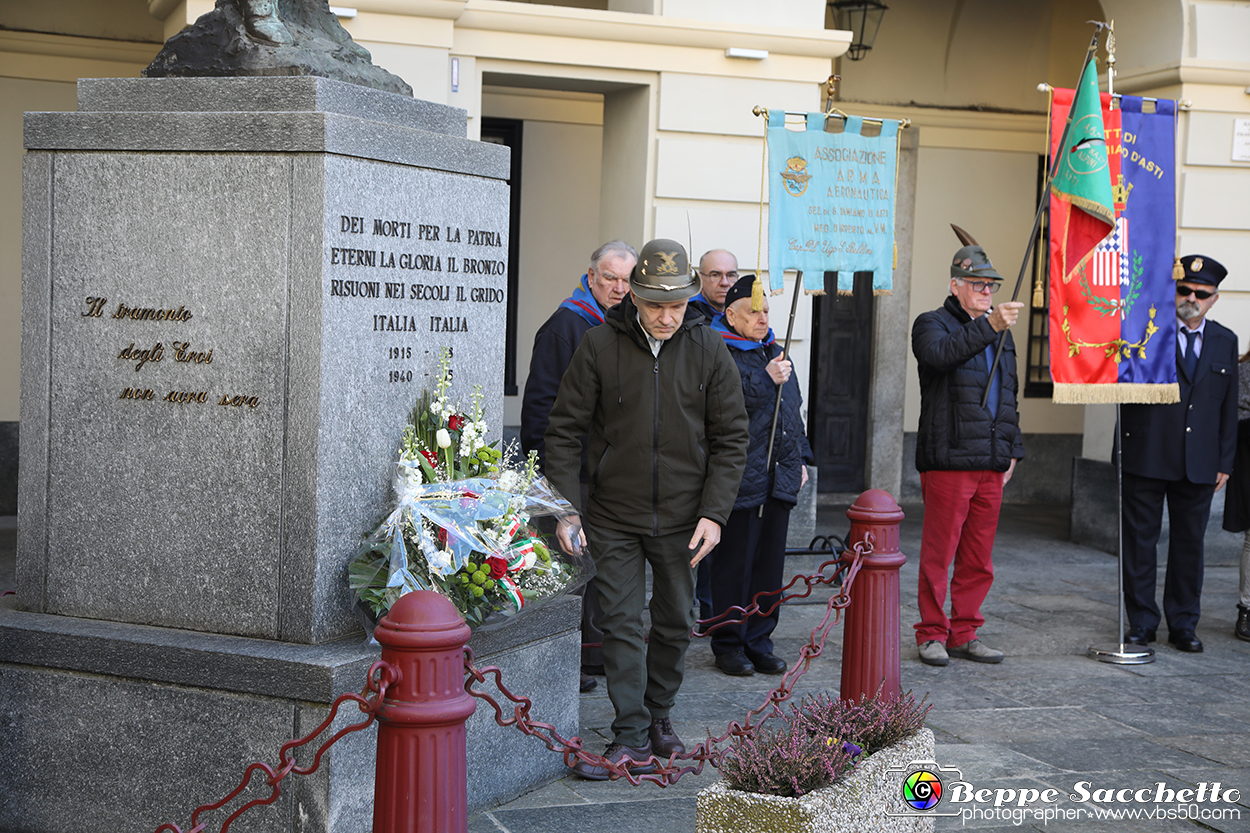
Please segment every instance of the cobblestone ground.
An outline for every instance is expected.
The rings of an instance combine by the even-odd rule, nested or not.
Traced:
[[[1113,556],[1067,542],[1067,508],[1006,505],[995,548],[996,583],[985,606],[984,642],[1007,653],[1002,665],[986,665],[956,660],[943,669],[919,664],[910,625],[915,621],[916,566],[923,507],[909,504],[900,547],[910,557],[901,574],[903,686],[934,704],[928,723],[937,736],[936,759],[979,790],[1057,789],[1064,797],[1083,781],[1090,789],[1193,788],[1204,781],[1240,791],[1237,803],[1201,804],[1205,818],[1094,819],[1091,809],[1153,811],[1154,804],[1032,803],[1033,810],[1051,809],[1051,816],[1017,814],[1014,818],[990,804],[964,804],[976,817],[938,819],[937,829],[1072,831],[1250,831],[1250,645],[1233,639],[1237,582],[1237,564],[1208,558],[1200,635],[1206,645],[1205,654],[1182,654],[1164,643],[1157,646],[1157,662],[1140,666],[1113,666],[1085,658],[1087,647],[1117,643],[1116,562]],[[544,833],[563,830],[644,833],[695,830],[695,794],[719,776],[708,771],[665,789],[569,777],[471,819],[472,832]],[[672,719],[682,737],[699,740],[709,729],[720,734],[728,722],[764,701],[772,677],[731,678],[716,671],[708,643],[699,640],[689,651],[686,681]],[[786,605],[777,636],[779,653],[791,660],[823,614],[822,604]],[[839,690],[843,631],[840,625],[832,629],[827,650],[798,685],[798,693]],[[610,738],[611,707],[602,684],[581,699],[582,734],[591,747]],[[817,532],[845,533],[845,507],[821,506]]]

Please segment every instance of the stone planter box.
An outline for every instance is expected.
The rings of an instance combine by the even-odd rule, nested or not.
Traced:
[[[907,811],[902,796],[902,774],[886,773],[891,768],[904,767],[913,761],[932,760],[934,753],[934,734],[924,728],[919,734],[864,759],[852,773],[835,783],[798,798],[747,793],[729,788],[723,780],[700,792],[697,799],[697,833],[848,833],[871,830],[880,833],[918,833],[934,830],[934,817],[894,817],[886,813]]]

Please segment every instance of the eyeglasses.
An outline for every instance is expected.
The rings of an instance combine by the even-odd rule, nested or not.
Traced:
[[[997,292],[1002,283],[995,281],[979,281],[956,278],[959,282],[972,288],[974,292],[981,293],[987,290],[990,294]]]
[[[735,281],[740,277],[739,272],[735,270],[736,271],[720,272],[722,271],[700,272],[699,274],[704,277],[710,278],[716,281],[727,279]]]
[[[1183,297],[1187,297],[1192,294],[1199,300],[1205,300],[1217,293],[1210,291],[1199,290],[1186,286],[1176,285],[1176,291],[1177,295]]]

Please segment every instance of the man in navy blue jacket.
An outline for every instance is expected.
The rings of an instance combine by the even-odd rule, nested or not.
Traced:
[[[589,267],[571,296],[566,298],[536,333],[522,405],[520,441],[523,454],[538,452],[540,470],[546,473],[544,436],[561,381],[575,351],[588,329],[603,323],[605,312],[619,303],[629,291],[629,279],[637,259],[636,249],[623,241],[613,240],[600,246],[591,255]],[[585,586],[582,625],[582,642],[599,643],[603,640],[599,624],[600,616],[593,579]],[[602,648],[583,648],[581,690],[590,691],[597,683],[589,673],[603,675]],[[583,440],[581,483],[584,492],[588,481]]]
[[[710,572],[713,615],[721,615],[733,606],[748,607],[759,593],[776,592],[784,583],[785,546],[790,512],[808,476],[806,466],[815,463],[801,417],[802,396],[789,359],[784,356],[769,325],[767,296],[760,311],[751,311],[751,291],[755,275],[744,275],[726,292],[724,314],[713,317],[712,328],[725,340],[741,377],[750,435],[746,468]],[[780,616],[777,594],[760,598],[761,608],[774,607],[767,615],[756,613],[741,623],[716,625],[711,637],[716,666],[728,675],[781,674],[788,668],[785,660],[775,655],[771,637]],[[778,422],[772,421],[779,386],[783,392]],[[769,456],[769,432],[775,432],[771,460]]]
[[[1237,439],[1238,347],[1236,334],[1205,316],[1216,301],[1226,269],[1213,259],[1200,254],[1181,257],[1185,275],[1176,285],[1178,332],[1175,348],[1181,402],[1164,405],[1123,405],[1121,411],[1124,600],[1129,626],[1124,642],[1143,646],[1154,640],[1161,615],[1155,600],[1157,548],[1164,498],[1168,504],[1170,532],[1162,609],[1169,629],[1168,641],[1181,651],[1202,652],[1203,646],[1196,634],[1203,578],[1204,538],[1214,492],[1222,488],[1231,474]]]

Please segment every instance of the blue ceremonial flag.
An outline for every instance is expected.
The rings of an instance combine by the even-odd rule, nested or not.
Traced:
[[[769,185],[769,276],[772,293],[784,290],[783,271],[802,270],[807,293],[824,294],[824,272],[836,271],[838,293],[850,295],[855,271],[872,271],[874,295],[890,293],[894,263],[894,213],[897,153],[898,120],[884,120],[879,136],[863,136],[863,117],[846,117],[843,133],[825,133],[825,114],[808,113],[805,131],[786,130],[784,118],[770,120],[767,132]]]
[[[1054,402],[1073,404],[1098,403],[1162,403],[1177,402],[1175,293],[1173,267],[1176,228],[1174,171],[1176,102],[1164,99],[1154,102],[1154,112],[1143,112],[1143,98],[1122,95],[1118,109],[1111,109],[1111,96],[1103,93],[1102,104],[1105,140],[1109,158],[1109,179],[1117,222],[1085,260],[1069,259],[1075,268],[1067,276],[1057,264],[1055,235],[1052,227],[1050,283],[1050,364]],[[1066,119],[1072,90],[1056,89],[1052,109],[1052,152]],[[1051,196],[1052,218],[1057,199]]]

